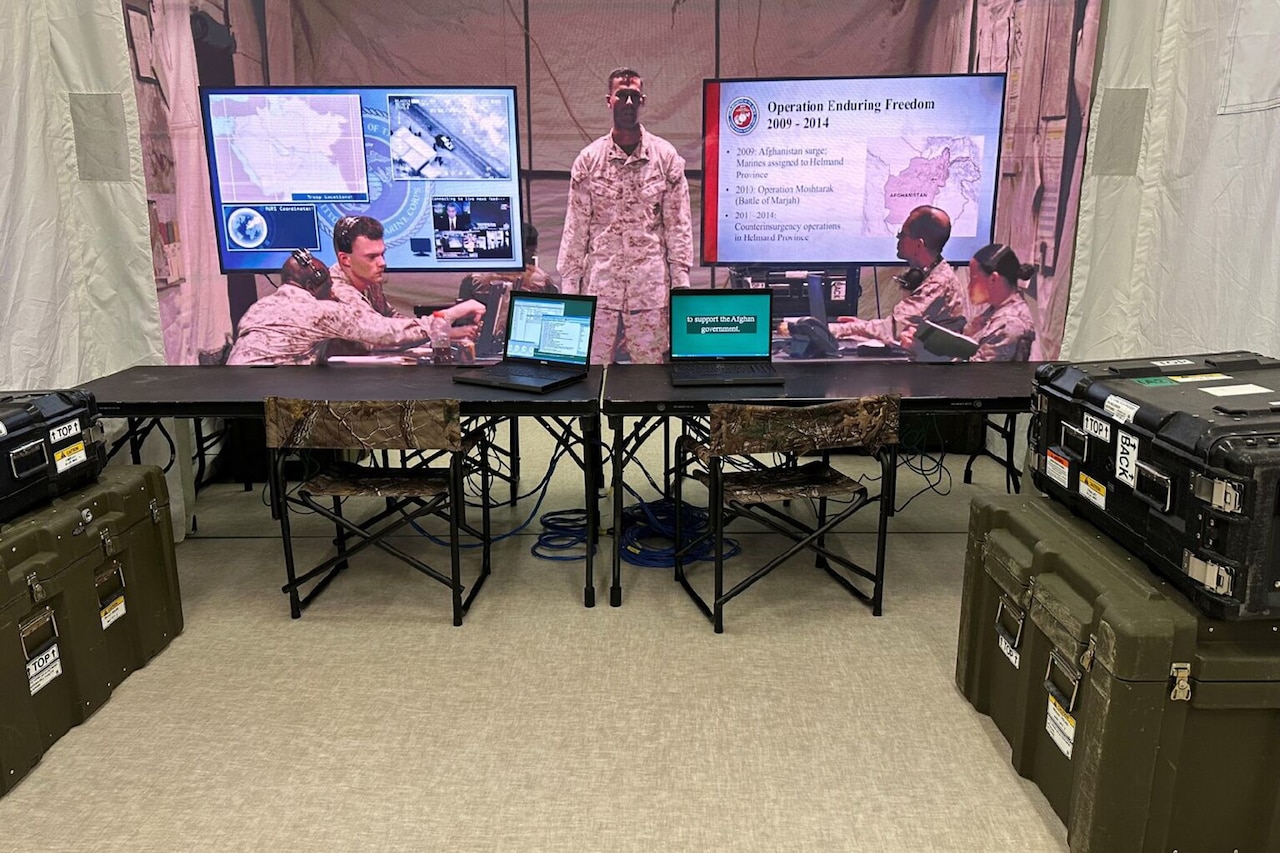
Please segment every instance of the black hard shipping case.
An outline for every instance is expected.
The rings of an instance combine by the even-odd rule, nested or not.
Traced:
[[[1195,609],[1180,591],[1064,507],[1040,496],[1004,496],[972,501],[956,677],[960,690],[977,709],[993,716],[1010,742],[1015,770],[1036,783],[1067,827],[1071,853],[1155,853],[1159,851],[1272,851],[1280,848],[1280,737],[1280,622],[1214,620]]]
[[[0,522],[10,520],[60,494],[65,493],[95,479],[106,464],[106,448],[99,432],[99,415],[93,393],[81,389],[45,393],[0,396]]]
[[[160,470],[152,466],[122,466],[107,468],[96,482],[0,528],[0,697],[0,793],[12,788],[55,741],[102,705],[122,679],[160,652],[183,627],[166,485]]]
[[[1036,373],[1032,449],[1035,455],[1034,484],[1069,505],[1172,580],[1210,617],[1229,619],[1280,619],[1280,538],[1275,534],[1280,512],[1280,361],[1246,351],[1163,359],[1043,365]]]

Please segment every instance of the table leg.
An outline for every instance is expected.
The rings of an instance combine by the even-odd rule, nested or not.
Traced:
[[[613,531],[612,582],[610,594],[610,604],[614,607],[620,606],[622,602],[620,541],[623,527],[622,517],[623,513],[623,467],[624,441],[624,425],[621,419],[610,418],[610,422],[614,432],[612,460],[613,478]]]
[[[583,457],[586,523],[587,527],[586,539],[584,591],[584,606],[589,608],[595,606],[594,565],[594,555],[598,538],[599,520],[599,500],[597,479],[600,474],[600,424],[599,415],[581,419],[583,430]]]

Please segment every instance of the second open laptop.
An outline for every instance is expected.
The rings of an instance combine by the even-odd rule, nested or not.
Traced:
[[[503,361],[484,369],[456,371],[453,377],[454,382],[515,390],[544,393],[586,378],[588,370],[596,301],[594,296],[537,293],[510,291]]]
[[[696,289],[674,289],[670,295],[670,378],[674,386],[753,385],[782,385],[783,380],[771,363],[772,292],[767,289],[728,289],[718,290]]]

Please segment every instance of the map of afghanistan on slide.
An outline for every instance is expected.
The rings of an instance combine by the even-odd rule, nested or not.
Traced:
[[[921,205],[931,205],[947,212],[952,222],[952,235],[956,237],[974,237],[978,232],[980,211],[990,202],[980,198],[982,177],[984,136],[960,136],[890,137],[867,139],[864,204],[864,236],[895,236],[911,210]]]

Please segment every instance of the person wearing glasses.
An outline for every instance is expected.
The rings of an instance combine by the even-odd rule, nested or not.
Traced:
[[[927,205],[917,207],[910,212],[897,235],[897,256],[911,267],[903,276],[895,278],[907,291],[886,317],[873,319],[842,317],[829,325],[830,332],[838,338],[853,338],[905,345],[914,337],[915,330],[926,319],[958,333],[965,323],[963,289],[951,265],[944,261],[942,252],[951,232],[951,220],[943,210]]]
[[[668,289],[688,286],[693,250],[689,188],[685,175],[685,161],[670,143],[645,129],[639,119],[645,99],[642,76],[632,68],[619,68],[608,74],[606,103],[612,114],[612,131],[584,147],[572,165],[567,212],[557,265],[564,291],[597,296],[596,326],[590,360],[597,364],[614,362],[621,338],[633,363],[661,363],[668,343]]]

